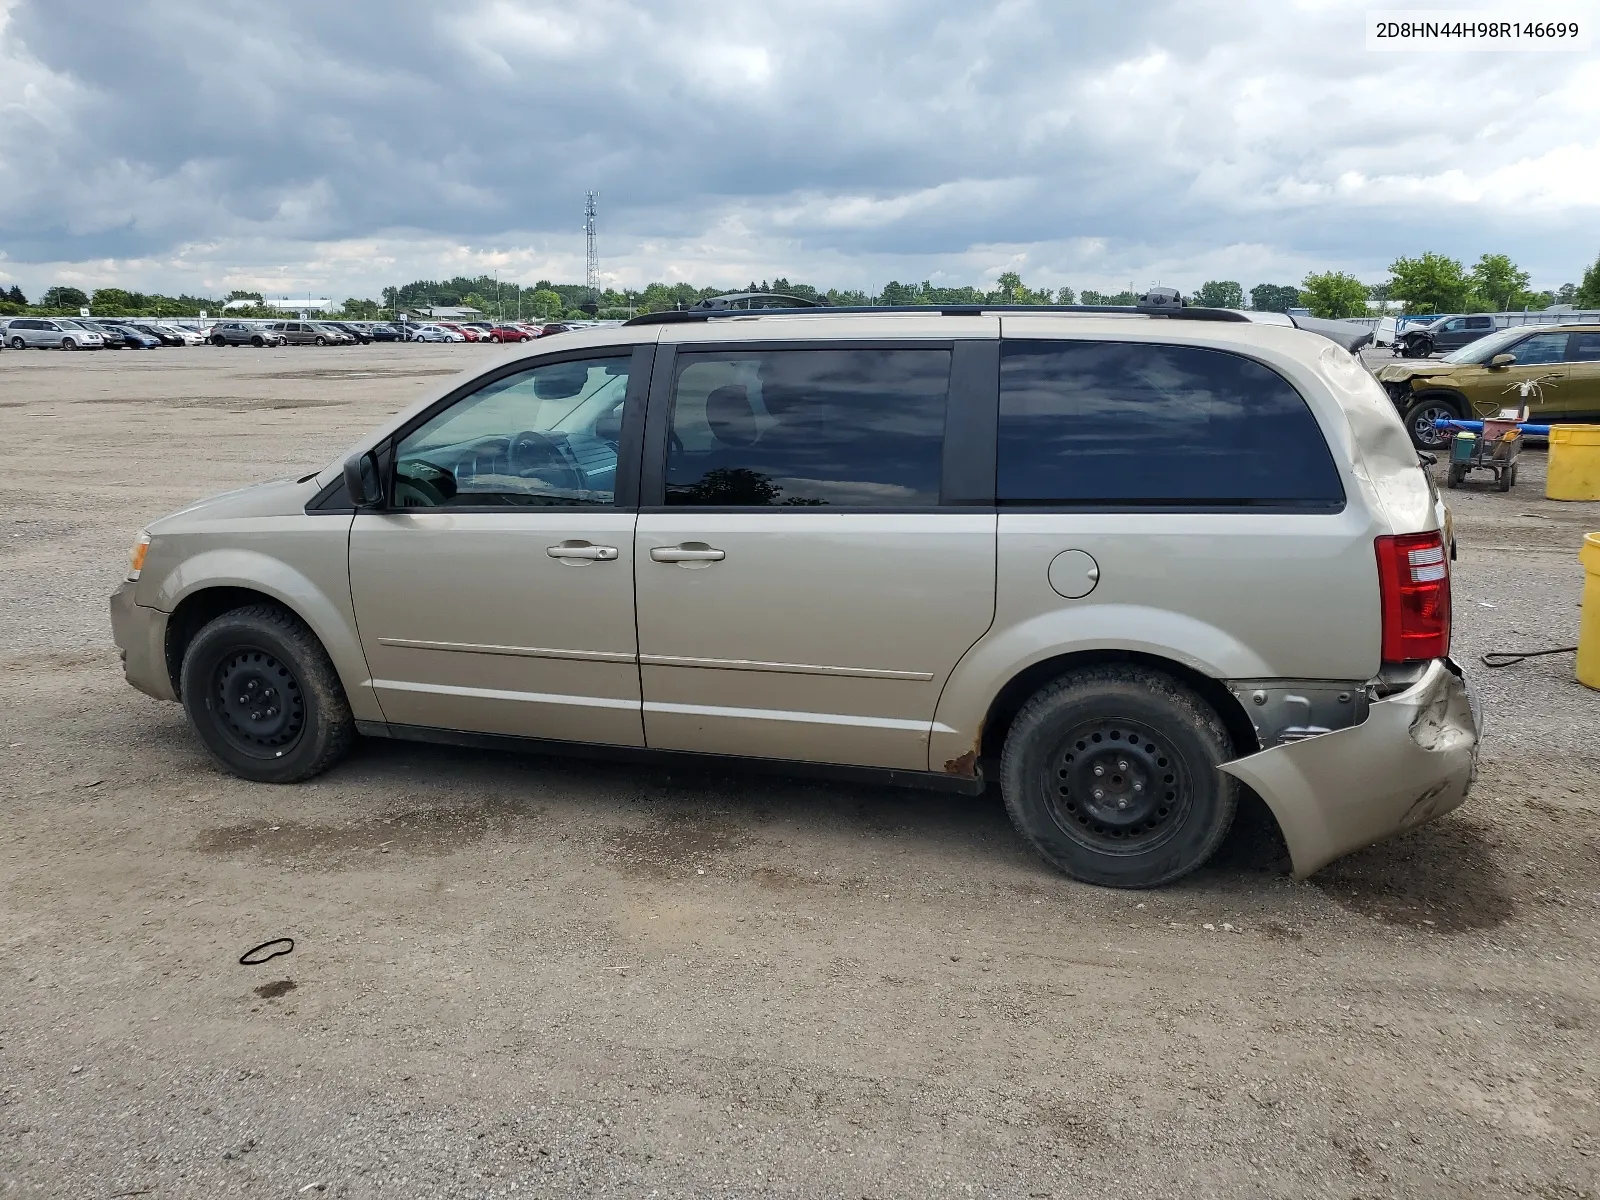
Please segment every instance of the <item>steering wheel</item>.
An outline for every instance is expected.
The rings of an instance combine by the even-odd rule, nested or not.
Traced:
[[[553,489],[582,493],[586,486],[583,474],[569,456],[561,440],[544,432],[525,430],[514,437],[510,444],[508,457],[511,473],[524,478],[537,479]]]
[[[395,502],[397,507],[444,507],[457,492],[454,473],[437,464],[423,460],[412,460],[404,465],[409,468],[422,468],[421,472],[395,470]],[[415,502],[413,495],[420,498],[420,503]]]

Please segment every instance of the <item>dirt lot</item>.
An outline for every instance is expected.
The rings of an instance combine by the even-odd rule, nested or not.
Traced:
[[[1533,455],[1512,495],[1472,489],[1458,495],[1457,645],[1489,714],[1482,776],[1469,806],[1437,824],[1292,883],[1260,828],[1241,827],[1214,866],[1173,889],[1137,896],[1079,886],[1044,868],[1010,830],[999,800],[370,743],[324,780],[291,789],[249,785],[211,769],[179,712],[124,685],[104,609],[140,522],[214,491],[322,466],[364,429],[451,372],[501,353],[471,345],[328,349],[0,354],[0,418],[9,464],[0,488],[0,1196],[785,1196],[1584,1197],[1600,1195],[1600,873],[1600,696],[1572,682],[1570,655],[1487,673],[1474,664],[1487,648],[1571,644],[1576,632],[1581,532],[1600,528],[1600,507],[1542,500],[1543,453]],[[281,934],[296,938],[294,954],[253,969],[236,964],[246,947]]]

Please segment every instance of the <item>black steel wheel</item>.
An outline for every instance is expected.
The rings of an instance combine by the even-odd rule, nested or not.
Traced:
[[[322,645],[307,626],[286,609],[264,604],[237,609],[219,616],[200,630],[185,651],[181,671],[181,696],[193,728],[212,757],[230,773],[261,782],[288,783],[323,772],[346,753],[354,739],[354,725],[340,681]]]
[[[1002,791],[1014,825],[1045,859],[1073,878],[1105,886],[1144,888],[1166,884],[1199,867],[1214,853],[1232,824],[1240,784],[1216,768],[1236,756],[1228,732],[1216,711],[1191,689],[1165,673],[1138,665],[1104,665],[1071,672],[1044,686],[1023,706],[1008,731],[1002,758]]]
[[[1166,736],[1142,722],[1104,718],[1089,721],[1066,733],[1044,764],[1042,784],[1052,818],[1063,833],[1093,850],[1115,854],[1139,853],[1163,843],[1181,826],[1191,800],[1192,788],[1184,758]]]
[[[1441,450],[1449,444],[1450,432],[1436,428],[1435,420],[1459,418],[1460,414],[1454,404],[1442,399],[1426,398],[1419,401],[1406,411],[1404,420],[1414,445],[1420,449],[1431,452]]]

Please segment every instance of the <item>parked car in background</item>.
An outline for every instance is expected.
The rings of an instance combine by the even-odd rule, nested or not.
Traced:
[[[1425,325],[1407,327],[1395,336],[1394,346],[1398,354],[1411,358],[1424,358],[1437,353],[1457,350],[1493,332],[1495,327],[1493,317],[1479,314],[1441,317]]]
[[[161,347],[164,343],[158,335],[121,322],[96,322],[102,330],[113,330],[123,337],[125,345],[129,348],[150,349]]]
[[[1502,409],[1527,405],[1534,424],[1600,422],[1600,323],[1576,323],[1562,326],[1513,326],[1475,341],[1438,360],[1412,363],[1389,363],[1378,369],[1376,376],[1403,417],[1414,445],[1426,450],[1442,449],[1450,436],[1434,426],[1438,419],[1490,417]]]
[[[357,323],[340,321],[326,323],[343,332],[360,344],[368,344],[373,340],[369,331]]]
[[[441,321],[437,323],[440,327],[460,335],[464,341],[473,342],[484,340],[482,333],[478,328],[453,322]]]
[[[112,326],[88,319],[55,318],[65,326],[95,332],[101,334],[103,347],[110,349],[130,348],[130,342],[121,331]]]
[[[155,327],[179,339],[177,344],[188,346],[204,344],[206,340],[205,334],[195,329],[166,323],[162,323]]]
[[[184,338],[160,325],[142,321],[138,322],[123,322],[123,327],[133,329],[157,339],[162,346],[182,346],[187,344]]]
[[[285,345],[319,345],[324,346],[341,342],[352,344],[354,340],[348,334],[321,327],[320,323],[300,321],[276,321],[268,324],[266,328],[282,337]]]
[[[359,339],[351,333],[343,329],[336,322],[318,321],[310,323],[327,339],[329,345],[355,345],[359,343]]]
[[[541,329],[541,336],[551,336],[572,331],[575,327],[569,324],[562,322],[545,323]]]
[[[399,326],[387,323],[379,323],[371,326],[368,331],[372,341],[381,342],[402,342],[408,340],[406,331]]]
[[[489,340],[498,343],[518,343],[530,340],[531,336],[526,330],[514,324],[506,323],[491,325],[487,335]]]
[[[437,324],[419,324],[411,327],[411,335],[409,340],[420,342],[466,342],[466,337],[462,333],[449,329]]]
[[[217,347],[250,345],[259,348],[286,344],[283,332],[268,326],[253,326],[237,321],[220,321],[213,324],[206,333],[210,344]]]
[[[6,343],[14,349],[34,348],[71,350],[78,349],[101,349],[104,345],[104,337],[99,332],[83,328],[76,323],[59,318],[13,318],[5,328]]]
[[[157,521],[139,534],[110,616],[130,684],[184,708],[199,743],[222,768],[249,780],[287,784],[326,772],[364,735],[484,745],[579,743],[591,753],[728,755],[978,795],[995,781],[1019,833],[1055,868],[1092,884],[1150,888],[1182,877],[1214,855],[1249,792],[1272,811],[1297,875],[1450,812],[1465,800],[1475,771],[1478,722],[1462,671],[1450,658],[1451,573],[1443,505],[1371,373],[1325,337],[1236,313],[1158,309],[1147,314],[789,315],[676,313],[514,350],[371,431],[349,458],[307,476],[225,494]]]

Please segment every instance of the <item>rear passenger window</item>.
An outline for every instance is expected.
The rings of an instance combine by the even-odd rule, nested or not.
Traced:
[[[939,503],[942,441],[952,353],[948,349],[821,349],[679,354],[666,471],[666,502],[670,505],[761,507],[781,506],[886,508],[933,506]]]
[[[1003,505],[1238,505],[1338,509],[1345,499],[1337,471],[1318,425],[1303,399],[1286,380],[1265,366],[1232,353],[1203,348],[1141,343],[1073,341],[1008,342],[1002,346],[996,499]]]
[[[1572,339],[1570,357],[1573,361],[1586,362],[1600,361],[1600,333],[1576,333]]]

